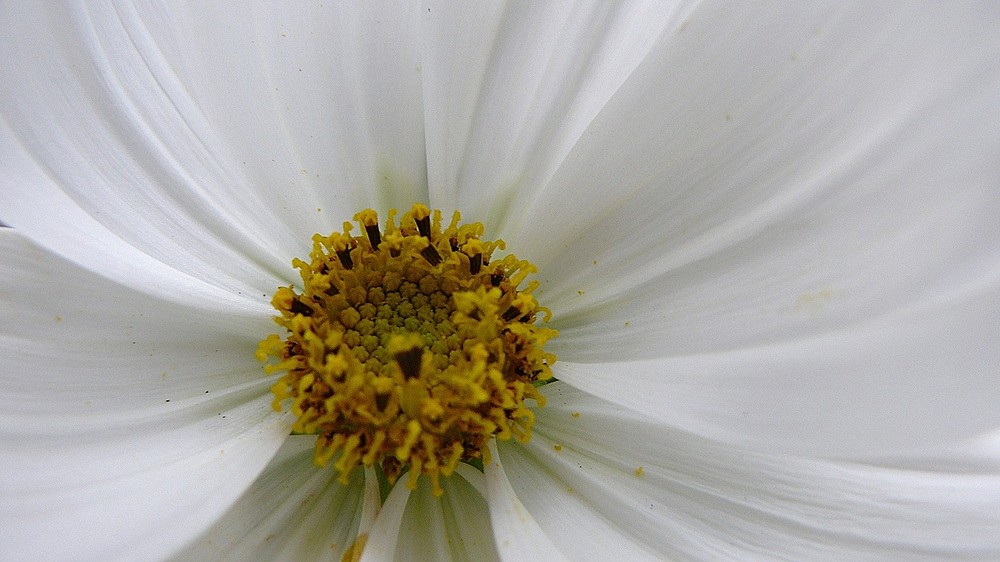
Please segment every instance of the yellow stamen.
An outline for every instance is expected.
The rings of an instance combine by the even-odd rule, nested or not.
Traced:
[[[280,314],[274,320],[287,331],[283,338],[274,334],[261,341],[257,353],[268,373],[286,371],[273,388],[276,410],[288,409],[297,417],[292,431],[318,435],[314,460],[320,467],[334,459],[343,483],[357,466],[379,464],[391,484],[409,466],[411,476],[406,485],[414,487],[420,475],[430,476],[433,492],[441,495],[440,477],[452,474],[459,462],[488,461],[487,443],[491,438],[529,440],[534,419],[530,405],[544,406],[544,399],[535,386],[551,378],[555,356],[542,348],[558,332],[536,325],[537,320],[548,321],[551,314],[531,294],[538,282],[520,287],[535,266],[512,255],[491,262],[493,251],[505,249],[503,241],[483,241],[481,223],[461,225],[457,211],[447,227],[442,227],[441,213],[418,203],[395,224],[396,210],[390,211],[386,227],[380,232],[376,213],[369,208],[353,216],[365,234],[352,237],[350,223],[328,236],[315,235],[309,261],[293,260],[303,279],[303,288],[280,287],[271,301]]]

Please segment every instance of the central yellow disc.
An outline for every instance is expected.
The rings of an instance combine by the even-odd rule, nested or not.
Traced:
[[[458,211],[446,228],[442,228],[441,213],[416,204],[395,226],[396,210],[390,211],[384,230],[380,230],[375,211],[365,210],[355,216],[365,235],[351,236],[352,224],[345,222],[343,232],[314,237],[310,261],[293,260],[303,279],[303,289],[280,287],[271,302],[280,314],[274,320],[287,331],[284,336],[272,335],[261,342],[257,355],[269,373],[286,372],[273,387],[277,411],[288,406],[297,418],[292,431],[318,435],[315,460],[321,467],[337,456],[335,464],[344,483],[355,466],[379,464],[391,484],[409,466],[411,488],[422,473],[431,477],[435,494],[441,494],[440,477],[452,474],[459,462],[489,461],[486,446],[490,438],[528,440],[534,416],[525,401],[545,405],[535,385],[550,378],[555,357],[542,348],[558,332],[534,324],[540,315],[550,316],[531,294],[538,282],[519,288],[536,267],[510,254],[493,262],[493,251],[505,249],[503,241],[482,241],[483,227],[480,223],[461,225]]]

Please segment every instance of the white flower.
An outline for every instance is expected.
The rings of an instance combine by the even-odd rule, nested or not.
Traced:
[[[899,559],[1000,557],[1000,451],[981,437],[1000,426],[1000,220],[1000,46],[997,9],[991,4],[736,7],[723,3],[440,5],[190,3],[187,7],[98,2],[70,6],[9,2],[0,7],[0,204],[2,272],[0,281],[0,542],[4,556],[20,559],[156,559],[178,554],[193,557],[338,557],[359,531],[371,528],[364,556],[572,559]],[[333,470],[311,467],[311,438],[287,435],[290,420],[271,411],[267,380],[253,356],[257,340],[272,331],[268,295],[295,279],[289,260],[307,254],[312,233],[330,231],[361,208],[407,207],[415,200],[462,212],[540,268],[538,299],[554,311],[556,374],[528,445],[500,443],[484,475],[470,468],[446,482],[443,500],[397,485],[376,518],[371,477],[341,487]]]

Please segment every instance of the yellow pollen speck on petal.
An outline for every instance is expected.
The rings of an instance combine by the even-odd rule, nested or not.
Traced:
[[[483,240],[482,223],[462,224],[457,211],[446,225],[439,211],[417,204],[396,223],[397,211],[391,209],[383,229],[374,210],[366,209],[353,216],[362,232],[352,236],[353,224],[345,223],[342,232],[314,236],[310,259],[293,259],[303,285],[278,288],[271,301],[285,335],[270,335],[259,343],[256,354],[268,373],[285,373],[272,387],[275,409],[289,411],[296,417],[292,432],[317,435],[314,462],[321,467],[332,462],[343,483],[358,465],[379,467],[391,485],[409,468],[408,486],[414,488],[420,475],[429,477],[434,494],[441,495],[440,478],[453,474],[459,462],[489,463],[489,439],[528,441],[535,418],[532,408],[545,405],[538,386],[552,379],[551,366],[557,358],[543,348],[558,332],[542,326],[552,314],[531,295],[539,282],[525,283],[535,266],[510,254],[496,259],[493,253],[506,248],[502,240]]]
[[[349,547],[342,557],[342,562],[356,562],[360,561],[367,541],[368,535],[367,533],[362,533],[357,538],[353,544]]]
[[[635,476],[638,477],[642,477],[644,473],[644,467],[642,466],[638,466],[634,471]]]

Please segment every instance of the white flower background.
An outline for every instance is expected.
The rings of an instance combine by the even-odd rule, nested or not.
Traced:
[[[364,559],[549,560],[1000,559],[1000,85],[1000,7],[994,3],[734,4],[707,2],[560,3],[102,2],[80,4],[5,2],[0,7],[0,223],[0,320],[0,559],[338,559],[361,531],[369,533]],[[289,260],[308,253],[313,232],[330,232],[361,208],[408,208],[415,200],[462,213],[540,267],[538,299],[553,310],[558,362],[530,444],[499,443],[484,475],[468,467],[447,481],[442,499],[398,485],[380,508],[374,482],[360,470],[347,488],[311,463],[313,438],[287,435],[291,420],[270,410],[270,384],[252,354],[259,339],[274,331],[268,300],[275,288],[298,280]]]

